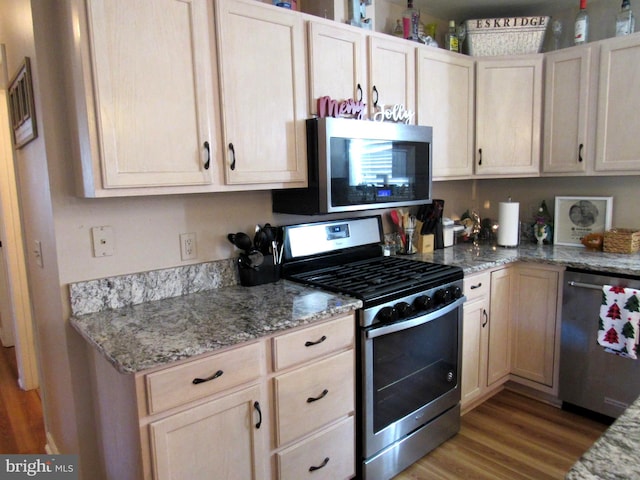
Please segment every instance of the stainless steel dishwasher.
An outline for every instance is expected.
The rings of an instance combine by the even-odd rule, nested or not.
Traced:
[[[564,276],[560,370],[559,397],[566,406],[577,406],[610,417],[617,418],[640,394],[640,361],[622,357],[605,351],[597,342],[599,311],[603,298],[602,286],[607,285],[640,288],[640,278],[620,275],[571,269],[567,269]]]

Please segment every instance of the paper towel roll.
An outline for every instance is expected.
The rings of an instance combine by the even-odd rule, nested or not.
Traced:
[[[498,222],[499,226],[498,231],[498,245],[510,247],[518,245],[519,229],[519,202],[499,202],[499,218]]]

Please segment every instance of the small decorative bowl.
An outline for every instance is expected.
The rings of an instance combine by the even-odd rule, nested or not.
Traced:
[[[588,249],[597,250],[602,250],[604,238],[604,235],[601,233],[593,233],[585,236],[581,239],[581,243]]]

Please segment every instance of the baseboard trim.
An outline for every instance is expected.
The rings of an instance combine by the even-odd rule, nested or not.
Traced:
[[[51,434],[47,430],[46,435],[47,442],[45,446],[45,450],[47,454],[54,455],[60,454],[60,453]]]

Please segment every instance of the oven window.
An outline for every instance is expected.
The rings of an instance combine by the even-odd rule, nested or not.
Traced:
[[[457,386],[458,334],[457,309],[445,315],[423,325],[373,339],[373,422],[374,432],[378,432],[398,420],[433,401]]]

